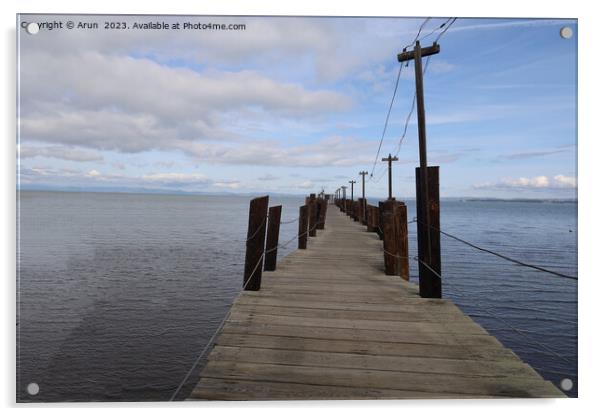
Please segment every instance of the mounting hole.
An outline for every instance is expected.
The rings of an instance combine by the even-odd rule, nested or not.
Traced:
[[[569,39],[572,37],[573,33],[572,29],[570,27],[566,26],[564,27],[562,27],[560,31],[560,36],[564,39]]]
[[[38,384],[36,383],[29,383],[26,389],[28,394],[34,396],[38,394],[40,389]]]
[[[38,33],[40,29],[39,25],[38,24],[34,22],[31,22],[27,24],[26,29],[27,33],[34,35]]]
[[[566,378],[562,380],[561,379],[560,385],[561,389],[565,391],[569,391],[572,390],[573,386],[573,383],[571,379]]]

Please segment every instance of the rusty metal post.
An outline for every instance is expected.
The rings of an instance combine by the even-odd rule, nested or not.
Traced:
[[[276,270],[277,260],[277,250],[279,238],[279,232],[280,226],[282,205],[269,207],[268,216],[268,223],[266,245],[266,253],[264,261],[264,271],[272,271]]]
[[[243,285],[244,289],[256,291],[260,289],[262,272],[262,263],[265,245],[267,215],[269,199],[267,196],[255,198],[250,201],[248,229],[247,233],[245,263]]]

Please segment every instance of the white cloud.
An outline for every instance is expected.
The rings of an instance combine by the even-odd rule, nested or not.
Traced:
[[[563,187],[576,188],[577,186],[577,178],[569,176],[560,175],[556,175],[555,177],[554,175],[554,181],[558,186]]]
[[[259,177],[258,176],[258,180],[263,181],[271,181],[279,179],[278,177],[269,173],[264,175],[263,175]]]
[[[555,19],[514,19],[507,21],[501,21],[494,23],[486,23],[470,24],[462,26],[457,24],[448,30],[448,33],[467,31],[485,30],[504,29],[515,27],[528,27],[551,26],[558,26],[559,28],[567,24],[576,23],[576,20],[568,19],[561,20]]]
[[[19,173],[23,184],[33,184],[54,185],[58,183],[62,185],[83,186],[90,186],[101,185],[128,188],[139,187],[175,190],[200,191],[214,188],[221,189],[225,188],[236,189],[243,187],[243,182],[236,180],[214,179],[200,173],[164,172],[135,175],[127,175],[119,173],[103,173],[94,169],[87,171],[63,168],[59,169],[48,167],[33,167],[21,166]]]
[[[92,151],[81,149],[64,146],[29,146],[25,145],[23,146],[19,146],[18,156],[22,159],[41,157],[45,157],[79,162],[96,161],[102,161],[103,157],[100,153]]]
[[[168,173],[155,173],[143,175],[141,179],[152,182],[175,183],[205,183],[210,182],[206,175],[201,174],[179,173],[175,173],[172,172]]]
[[[242,186],[240,181],[220,181],[218,182],[214,182],[212,185],[219,188],[238,189]]]
[[[150,60],[88,52],[59,56],[40,51],[22,54],[21,91],[21,142],[41,142],[81,146],[96,149],[136,152],[154,149],[178,149],[178,142],[195,142],[201,140],[228,141],[240,139],[240,134],[231,132],[224,120],[251,112],[268,113],[274,119],[315,117],[349,109],[353,102],[350,98],[334,91],[315,89],[309,90],[298,84],[273,80],[257,72],[247,70],[234,72],[209,70],[199,73],[189,69],[164,66]]]
[[[298,185],[299,188],[304,189],[309,189],[314,187],[313,181],[307,180]]]
[[[530,190],[566,189],[573,189],[577,187],[577,181],[575,177],[560,175],[556,175],[551,178],[547,176],[542,175],[534,177],[504,178],[498,182],[494,183],[475,184],[473,187],[477,189],[500,189]]]

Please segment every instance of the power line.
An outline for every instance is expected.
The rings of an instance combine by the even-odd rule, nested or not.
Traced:
[[[403,66],[403,63],[400,64],[396,79],[393,93],[388,109],[387,114],[384,125],[379,144],[373,165],[371,171],[370,177],[373,177],[375,167],[378,160],[388,125],[392,109],[397,91],[398,90],[399,82]],[[430,19],[428,16],[422,23],[414,40],[415,43],[425,25]],[[408,47],[406,46],[404,49]]]
[[[398,156],[402,145],[407,133],[408,126],[412,115],[415,110],[416,98],[416,93],[415,91],[411,107],[406,118],[402,135],[398,143],[397,148],[395,152],[395,156]],[[458,18],[452,18],[450,17],[445,23],[435,30],[439,30],[445,26],[445,29],[436,37],[435,44],[456,20]],[[428,56],[423,70],[423,76],[427,72],[430,61],[431,56]],[[425,38],[431,35],[434,31],[427,35],[422,38]],[[451,19],[451,23],[447,24]]]
[[[433,34],[437,31],[441,29],[454,18],[450,17],[445,21],[445,22],[440,25],[436,27],[430,32],[419,39],[421,42]]]
[[[400,63],[398,72],[392,97],[390,102],[381,137],[378,148],[373,165],[371,172],[371,178],[373,175],[374,171],[380,152],[385,135],[387,129],[390,116],[398,87],[403,65]]]

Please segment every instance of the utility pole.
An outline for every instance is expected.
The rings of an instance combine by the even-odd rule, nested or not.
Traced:
[[[367,171],[362,171],[358,174],[362,176],[362,199],[365,199],[365,175],[369,174],[368,173]]]
[[[398,157],[392,157],[390,153],[387,158],[383,158],[382,161],[384,161],[388,162],[388,178],[389,182],[388,187],[389,194],[388,198],[389,200],[393,199],[392,196],[392,162],[394,161],[398,161]]]
[[[356,182],[355,180],[352,180],[348,182],[351,184],[351,202],[355,201],[354,200],[354,185]]]
[[[362,171],[358,174],[362,176],[362,197],[360,207],[361,224],[366,224],[367,222],[367,212],[366,208],[367,204],[365,194],[365,176],[369,173],[366,171]]]
[[[425,112],[424,101],[423,74],[422,57],[438,54],[440,51],[440,46],[435,42],[432,46],[428,47],[422,48],[417,40],[413,51],[404,51],[398,55],[398,62],[402,62],[414,60],[415,73],[416,93],[419,145],[420,169],[419,185],[420,183],[420,198],[421,214],[424,224],[418,224],[419,227],[424,227],[422,235],[425,240],[424,261],[427,265],[432,266],[431,249],[431,220],[430,215],[427,152]],[[439,297],[441,297],[439,287]]]
[[[346,200],[346,192],[347,186],[341,186],[341,188],[343,191],[343,200]]]

